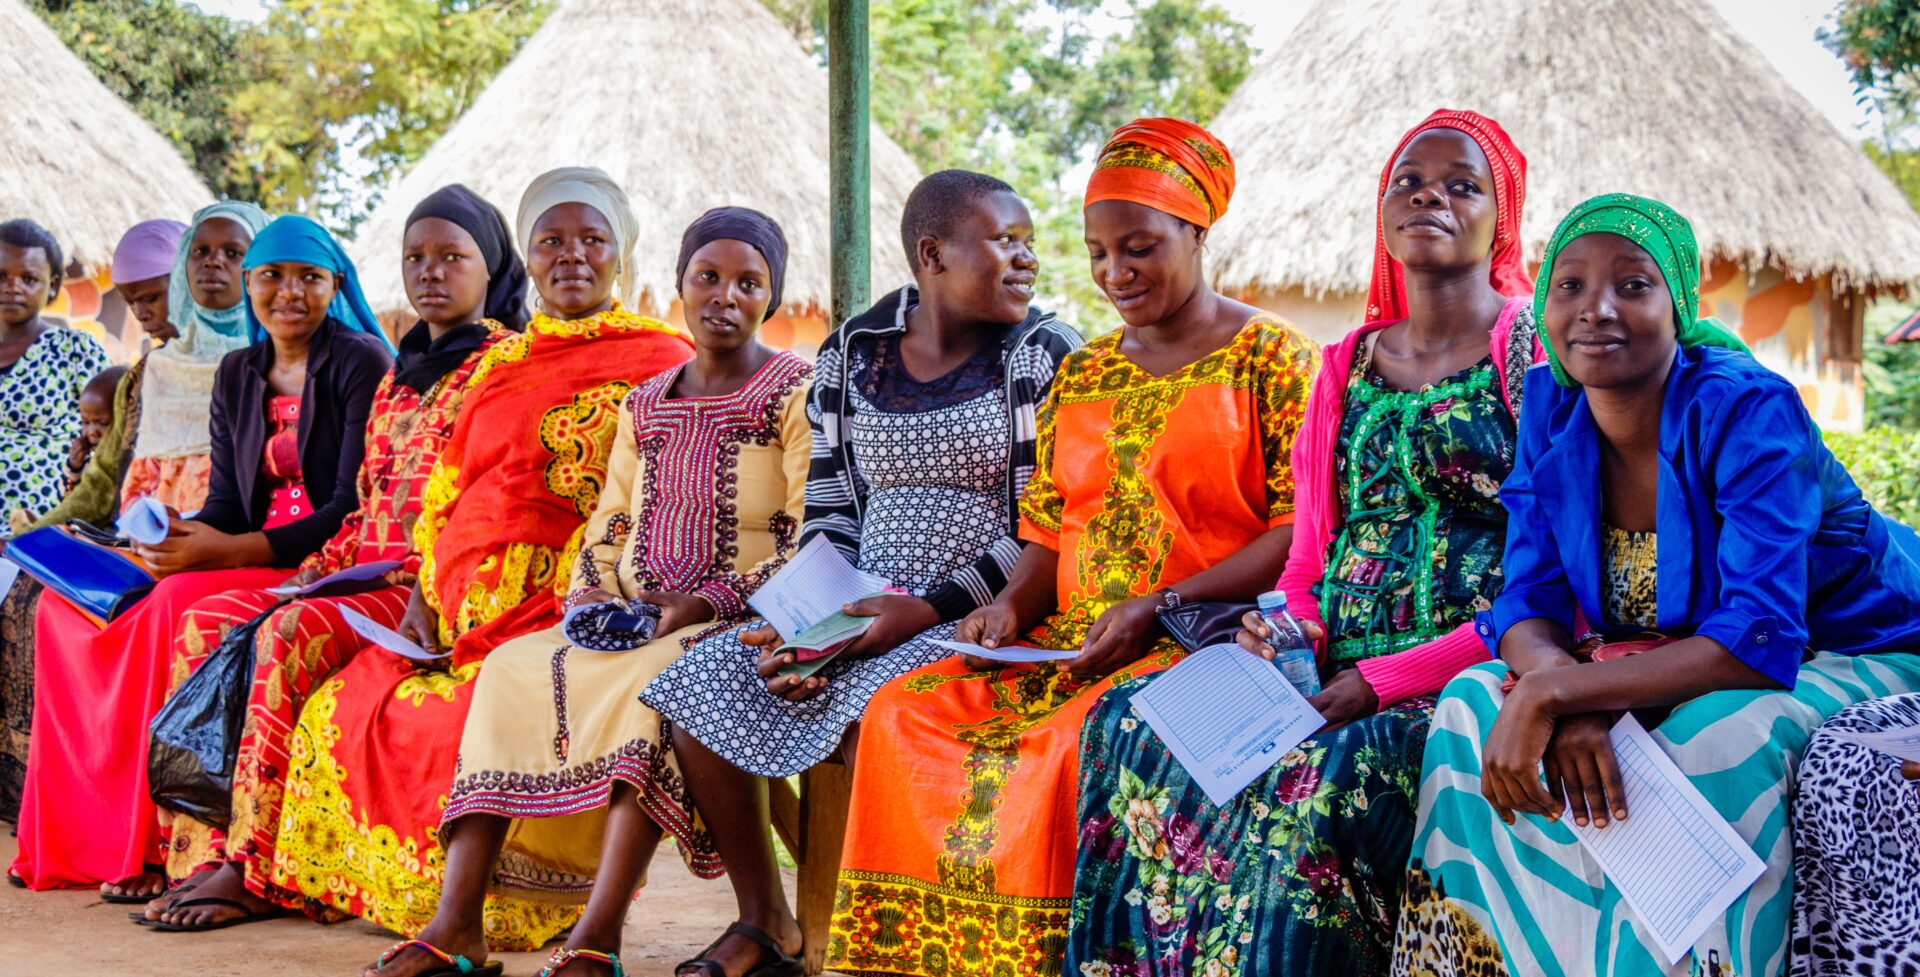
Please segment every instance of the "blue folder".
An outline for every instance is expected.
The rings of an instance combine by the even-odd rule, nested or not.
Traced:
[[[52,591],[60,595],[97,622],[107,623],[137,603],[157,582],[145,567],[117,550],[75,536],[56,527],[46,527],[22,534],[6,544],[4,556]]]

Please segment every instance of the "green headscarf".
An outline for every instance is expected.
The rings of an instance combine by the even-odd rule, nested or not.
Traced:
[[[1700,258],[1691,224],[1673,209],[1658,201],[1623,193],[1598,195],[1574,207],[1561,221],[1549,241],[1535,289],[1534,321],[1545,324],[1545,308],[1552,281],[1552,270],[1559,252],[1574,239],[1593,233],[1612,233],[1625,238],[1644,249],[1660,268],[1674,303],[1678,337],[1682,346],[1715,346],[1751,353],[1745,343],[1717,318],[1699,316]],[[1551,371],[1560,385],[1569,387],[1578,385],[1564,370],[1543,327],[1541,336]]]

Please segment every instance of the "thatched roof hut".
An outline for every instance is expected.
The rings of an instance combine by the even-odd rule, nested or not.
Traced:
[[[1691,218],[1710,263],[1703,286],[1708,309],[1737,324],[1763,357],[1795,379],[1826,422],[1858,424],[1860,325],[1865,296],[1920,282],[1920,219],[1889,180],[1709,5],[1689,0],[1469,0],[1443,7],[1417,0],[1318,1],[1286,40],[1250,75],[1213,124],[1240,164],[1234,207],[1209,244],[1216,284],[1289,316],[1325,340],[1359,323],[1372,255],[1379,172],[1400,135],[1436,107],[1471,108],[1500,120],[1528,158],[1530,178],[1522,238],[1536,263],[1559,217],[1596,192],[1628,191],[1663,199]]]
[[[91,273],[106,266],[121,235],[138,221],[163,217],[182,220],[214,198],[172,144],[141,119],[131,106],[108,90],[37,15],[18,0],[0,0],[0,36],[8,37],[8,70],[0,73],[0,108],[8,135],[0,143],[0,219],[28,216],[53,232],[71,258]]]
[[[566,0],[469,109],[393,188],[360,230],[353,252],[376,309],[406,307],[398,257],[405,217],[419,199],[442,185],[460,181],[496,203],[510,219],[529,179],[556,165],[593,165],[608,171],[628,193],[643,228],[636,252],[635,307],[664,315],[675,297],[674,266],[682,229],[709,206],[752,205],[781,221],[791,248],[784,293],[788,316],[819,319],[830,305],[828,86],[825,73],[757,0]],[[876,289],[887,289],[908,275],[898,231],[901,207],[920,173],[908,156],[875,127],[872,132],[873,269]]]

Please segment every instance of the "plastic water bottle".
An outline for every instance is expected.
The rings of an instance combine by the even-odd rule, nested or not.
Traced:
[[[1317,694],[1321,688],[1314,651],[1299,622],[1289,611],[1285,591],[1273,590],[1260,595],[1257,600],[1259,611],[1270,632],[1266,640],[1275,650],[1274,662],[1288,681],[1306,698]]]

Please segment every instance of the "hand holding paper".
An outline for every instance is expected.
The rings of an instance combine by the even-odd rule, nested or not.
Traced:
[[[429,662],[437,660],[444,656],[426,650],[392,630],[370,619],[349,607],[341,606],[339,610],[342,618],[354,632],[382,648],[414,661]]]
[[[1004,663],[1033,663],[1071,660],[1079,654],[1079,649],[1056,650],[1013,645],[1005,647],[990,647],[958,641],[934,640],[933,644],[950,650],[956,653]]]
[[[333,585],[377,580],[401,565],[401,560],[369,561],[329,574],[303,586],[282,586],[267,588],[268,592],[280,595],[297,597],[312,594]]]
[[[1217,644],[1200,650],[1165,672],[1132,698],[1132,705],[1216,806],[1232,799],[1320,727],[1324,720],[1285,678],[1274,663],[1245,653],[1233,644]]]
[[[166,539],[171,523],[171,515],[164,505],[150,495],[143,495],[126,507],[117,520],[116,527],[120,533],[135,542],[150,546],[158,545]]]

